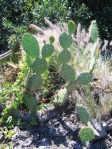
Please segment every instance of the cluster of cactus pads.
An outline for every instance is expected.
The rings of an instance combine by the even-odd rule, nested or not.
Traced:
[[[85,143],[87,141],[92,141],[90,140],[94,139],[94,130],[93,132],[92,128],[88,127],[84,127],[79,131],[79,135],[80,137],[82,142]],[[91,119],[87,110],[86,107],[85,107],[81,105],[79,106],[77,106],[76,111],[77,109],[77,113],[81,121],[85,124],[88,124],[86,123],[91,122]]]
[[[30,69],[32,73],[28,79],[26,89],[27,95],[28,93],[28,99],[26,95],[24,96],[24,100],[27,107],[30,109],[30,103],[32,108],[32,105],[36,99],[35,96],[31,96],[32,100],[30,100],[29,99],[31,92],[33,92],[38,89],[42,87],[43,81],[42,75],[47,69],[48,71],[48,65],[47,58],[52,56],[55,50],[55,48],[53,45],[54,41],[55,43],[55,39],[53,36],[49,37],[49,43],[46,43],[44,40],[44,45],[41,50],[40,50],[38,41],[37,41],[36,37],[28,33],[25,33],[22,40],[22,45],[24,50],[26,53],[26,59],[28,60],[32,59],[32,61],[30,61]],[[68,32],[63,32],[59,37],[59,42],[62,48],[62,50],[58,55],[58,59],[61,65],[60,70],[60,76],[65,80],[68,82],[67,89],[68,91],[72,91],[74,89],[75,85],[85,85],[91,82],[92,80],[92,71],[86,72],[81,73],[79,76],[76,75],[76,70],[70,65],[71,55],[70,46],[71,48],[73,40],[72,38],[74,34],[75,30],[75,24],[74,22],[70,20],[68,23]],[[29,105],[28,106],[28,101],[26,103],[26,97],[29,101]],[[75,77],[77,76],[77,78]],[[35,105],[34,106],[35,108]]]

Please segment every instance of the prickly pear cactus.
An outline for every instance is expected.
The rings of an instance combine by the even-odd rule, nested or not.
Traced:
[[[77,113],[79,117],[82,122],[87,124],[87,123],[90,119],[89,113],[88,113],[87,109],[83,106],[77,106],[76,109]]]
[[[34,60],[35,59],[26,54],[26,61],[29,67],[31,67]]]
[[[44,73],[47,69],[47,62],[44,60],[46,59],[36,58],[34,61],[32,66],[31,67],[35,73],[40,74]]]
[[[75,79],[76,74],[75,69],[73,69],[70,65],[66,64],[65,64],[61,66],[60,76],[67,81],[74,81]]]
[[[75,88],[75,84],[72,82],[70,82],[66,87],[66,88],[68,92],[72,92]]]
[[[94,20],[93,22],[92,20],[90,27],[91,37],[94,43],[95,42],[98,40],[98,28],[96,22],[96,20]]]
[[[82,73],[78,76],[76,80],[76,84],[81,85],[86,85],[90,83],[92,81],[93,75],[91,72],[85,72],[83,73]]]
[[[82,128],[79,132],[79,135],[82,142],[85,143],[87,141],[92,141],[94,138],[94,131],[89,127],[84,127],[86,128]]]
[[[70,51],[66,50],[64,50],[58,55],[58,59],[61,64],[66,64],[70,61],[71,57],[71,55]]]
[[[45,58],[49,57],[53,54],[54,50],[54,46],[51,44],[45,44],[42,49],[42,57]]]
[[[49,40],[51,44],[54,43],[55,39],[52,35],[51,37],[50,35]]]
[[[65,51],[66,49],[67,51],[68,47],[69,49],[72,44],[72,37],[68,35],[66,35],[68,34],[64,32],[59,36],[59,41],[61,46]]]
[[[68,31],[69,35],[70,35],[74,34],[75,30],[75,23],[71,20],[69,20],[68,23]]]
[[[28,34],[24,34],[22,41],[22,45],[25,52],[31,57],[35,58],[39,57],[39,54],[40,52],[38,43],[36,39],[33,35],[26,33]]]
[[[35,111],[37,106],[37,101],[36,97],[34,93],[26,93],[25,95],[24,93],[23,100],[24,103],[30,111]]]
[[[39,75],[35,75],[29,79],[28,82],[27,86],[28,90],[33,91],[37,90],[38,89],[42,86],[43,82],[43,80],[41,76]]]

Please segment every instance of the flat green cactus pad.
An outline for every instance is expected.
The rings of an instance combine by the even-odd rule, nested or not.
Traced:
[[[67,81],[74,81],[75,79],[76,74],[75,69],[74,69],[69,65],[65,64],[61,66],[60,76]]]
[[[69,20],[68,23],[68,31],[69,35],[70,35],[74,34],[75,30],[75,23],[71,20]]]
[[[66,64],[70,61],[71,57],[71,55],[70,51],[66,50],[63,50],[58,56],[58,60],[59,60],[61,64]]]
[[[40,74],[44,73],[47,69],[47,62],[44,60],[46,59],[36,58],[34,61],[32,66],[31,67],[35,73]]]
[[[68,92],[72,92],[75,88],[75,84],[72,82],[70,82],[66,87],[66,88]]]
[[[69,48],[70,48],[70,47],[72,44],[72,37],[68,35],[64,32],[59,36],[59,41],[62,48],[65,50]]]
[[[38,42],[34,36],[30,34],[26,33],[28,34],[24,34],[22,41],[22,45],[25,52],[31,57],[35,58],[39,57],[39,53],[40,53]]]
[[[45,44],[42,49],[42,57],[45,58],[46,58],[52,55],[54,51],[54,46],[51,44]]]
[[[89,72],[86,72],[82,73],[78,76],[76,80],[76,84],[81,85],[85,85],[89,84],[92,80],[93,76],[93,74]]]
[[[24,93],[23,100],[24,103],[30,111],[32,111],[36,110],[37,105],[37,101],[36,97],[34,93],[26,93],[25,95]]]
[[[87,123],[90,119],[89,113],[88,113],[87,109],[83,106],[77,106],[76,109],[78,115],[80,119],[83,123],[87,124]]]
[[[91,37],[94,43],[95,42],[98,40],[98,28],[96,22],[96,20],[95,20],[91,22],[91,27],[90,25],[91,31]]]
[[[82,128],[79,132],[79,135],[81,139],[81,140],[84,144],[86,141],[92,141],[94,138],[94,131],[89,127],[84,127],[86,128]]]
[[[27,86],[30,91],[34,91],[38,89],[42,86],[43,82],[43,80],[41,76],[39,75],[35,75],[29,79]]]

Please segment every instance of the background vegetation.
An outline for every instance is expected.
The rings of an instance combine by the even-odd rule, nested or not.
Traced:
[[[66,1],[60,0],[53,0],[55,1],[49,0],[0,0],[0,53],[3,51],[7,51],[8,49],[8,43],[7,41],[9,37],[13,34],[19,34],[23,33],[25,29],[27,29],[28,24],[33,23],[40,26],[44,26],[45,25],[44,21],[44,17],[47,17],[51,22],[56,23],[62,21],[66,22],[66,21],[70,19],[74,20],[76,24],[80,22],[81,23],[83,27],[88,28],[92,20],[96,20],[97,22],[100,33],[101,38],[111,40],[112,38],[112,25],[111,27],[112,18],[110,17],[112,14],[112,9],[111,4],[112,4],[111,0],[108,0],[108,4],[106,1],[96,0],[97,1],[86,0],[64,0]]]

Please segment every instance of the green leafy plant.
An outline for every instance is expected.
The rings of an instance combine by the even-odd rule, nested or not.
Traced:
[[[13,83],[8,83],[10,82],[5,83],[5,86],[1,88],[0,95],[1,99],[0,97],[0,102],[6,106],[2,112],[1,113],[2,117],[0,119],[1,124],[5,124],[7,127],[11,129],[12,128],[16,125],[20,125],[19,120],[17,122],[14,117],[13,118],[11,114],[13,110],[17,110],[22,102],[24,91],[24,85],[26,82],[26,78],[28,74],[29,68],[23,56],[20,65],[19,63],[20,69],[22,71],[19,71],[16,81]]]

